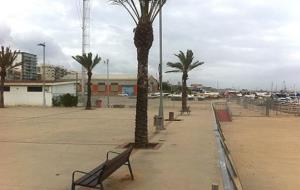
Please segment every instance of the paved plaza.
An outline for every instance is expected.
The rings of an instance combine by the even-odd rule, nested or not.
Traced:
[[[28,107],[11,107],[0,110],[0,190],[66,190],[71,188],[71,174],[75,170],[89,171],[105,160],[107,150],[122,151],[118,146],[125,143],[133,142],[134,134],[135,108],[99,108],[92,110],[84,110],[80,108],[50,108]],[[218,166],[218,160],[214,134],[212,126],[213,120],[209,102],[191,102],[192,112],[190,116],[178,116],[181,121],[166,122],[166,130],[156,133],[153,124],[153,116],[158,112],[158,100],[149,100],[149,137],[151,142],[158,142],[162,144],[158,150],[135,150],[131,157],[132,164],[135,180],[131,182],[127,167],[123,167],[117,171],[104,182],[104,189],[109,190],[152,190],[179,189],[192,190],[197,189],[210,190],[212,182],[219,184],[222,190],[222,182]],[[170,111],[174,111],[178,115],[180,102],[165,101],[165,116]]]

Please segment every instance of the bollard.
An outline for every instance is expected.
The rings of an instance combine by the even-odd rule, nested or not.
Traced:
[[[96,106],[99,108],[103,107],[102,106],[102,100],[98,99],[100,100],[96,100]]]
[[[174,119],[174,112],[169,112],[169,121],[173,121]]]
[[[218,190],[219,188],[218,189],[218,184],[212,184],[212,190]]]

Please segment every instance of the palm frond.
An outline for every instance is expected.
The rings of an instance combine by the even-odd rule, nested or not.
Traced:
[[[189,67],[192,63],[194,58],[192,50],[187,50],[185,58],[186,58],[186,62],[187,70]]]
[[[179,62],[171,63],[173,62],[168,62],[167,65],[168,66],[172,68],[175,68],[179,70],[183,71],[183,69],[184,69],[182,64]]]
[[[204,62],[201,62],[197,61],[193,63],[189,66],[188,71],[190,71],[199,66],[204,64]]]
[[[153,22],[163,6],[166,2],[168,0],[109,0],[115,5],[119,5],[125,8],[125,9],[129,14],[134,21],[137,26],[139,22],[149,22],[153,23]]]
[[[134,2],[134,0],[110,0],[112,3],[116,5],[120,5],[124,7],[125,9],[129,14],[132,18],[136,25],[137,25],[140,18],[140,15],[136,6]]]
[[[174,55],[181,61],[179,62],[173,63],[169,62],[168,61],[167,66],[178,69],[179,70],[187,75],[188,72],[201,65],[205,63],[197,61],[193,62],[194,56],[192,50],[187,50],[186,54],[185,54],[181,51],[177,54]]]
[[[138,20],[140,17],[139,13],[135,5],[134,0],[130,0],[130,2],[128,1],[126,1],[127,4],[130,8]]]
[[[179,54],[175,54],[176,58],[177,56],[183,66],[184,65],[186,64],[186,59],[185,54],[181,51],[180,50]]]
[[[101,61],[101,57],[97,54],[93,60],[93,56],[91,52],[90,52],[87,54],[72,56],[73,59],[83,66],[86,70],[91,72],[96,65]]]
[[[153,11],[154,12],[151,12],[152,17],[150,18],[152,19],[150,19],[152,23],[153,23],[153,22],[157,16],[159,12],[160,12],[162,8],[165,4],[167,0],[152,0],[156,2],[155,7]]]
[[[89,69],[88,64],[86,63],[84,58],[85,54],[83,56],[79,55],[73,56],[71,57],[80,64],[87,70]]]
[[[93,61],[91,68],[92,69],[101,61],[101,57],[100,57],[97,55],[96,55]]]
[[[182,70],[169,70],[171,71],[166,71],[165,73],[178,72],[182,72]]]

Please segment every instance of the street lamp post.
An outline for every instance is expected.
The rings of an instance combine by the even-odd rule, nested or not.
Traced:
[[[107,64],[107,83],[106,81],[107,85],[106,84],[107,88],[107,107],[109,108],[110,107],[110,103],[109,98],[110,94],[109,90],[110,92],[109,81],[109,59],[107,59],[105,63]]]
[[[161,7],[159,14],[159,32],[160,52],[160,56],[159,71],[159,75],[160,93],[160,97],[159,112],[159,116],[160,120],[158,128],[160,130],[166,129],[164,127],[164,120],[163,103],[163,97],[162,80],[162,0],[160,0],[160,9]]]
[[[76,97],[78,101],[78,72],[76,72],[76,86],[75,84],[76,88]]]
[[[43,48],[43,79],[42,77],[43,83],[43,105],[45,108],[46,104],[45,89],[45,50],[46,46],[45,42],[43,43],[39,43],[38,46],[42,46]]]

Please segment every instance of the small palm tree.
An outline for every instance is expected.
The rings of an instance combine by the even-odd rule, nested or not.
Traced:
[[[1,46],[0,57],[0,95],[0,108],[4,108],[4,84],[6,76],[7,70],[9,70],[22,64],[23,63],[14,63],[14,62],[16,59],[19,52],[15,51],[17,50],[13,51],[8,47],[4,48],[4,46]]]
[[[101,56],[100,58],[97,54],[93,60],[92,55],[92,53],[88,53],[88,55],[84,54],[82,56],[80,55],[73,56],[71,57],[84,67],[87,71],[88,78],[87,85],[87,93],[88,91],[87,97],[86,110],[90,110],[91,108],[91,83],[92,71],[95,66],[101,61]]]
[[[175,69],[175,70],[168,71],[165,73],[176,72],[182,72],[182,111],[187,111],[187,87],[186,82],[188,78],[188,72],[201,65],[205,63],[197,61],[193,62],[194,57],[193,54],[192,50],[187,50],[186,55],[185,55],[181,50],[179,54],[175,54],[176,58],[177,56],[179,60],[179,62],[172,63],[174,62],[168,62],[167,65],[168,66]]]
[[[156,17],[161,10],[161,9],[166,2],[166,0],[109,0],[112,2],[125,8],[125,10],[129,13],[136,25],[134,31],[134,43],[136,47],[137,51],[138,70],[137,77],[137,99],[136,103],[135,134],[135,145],[142,148],[147,146],[148,142],[147,114],[148,102],[148,58],[150,49],[151,49],[154,38],[153,37],[153,29],[152,25]]]

